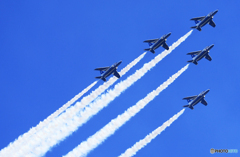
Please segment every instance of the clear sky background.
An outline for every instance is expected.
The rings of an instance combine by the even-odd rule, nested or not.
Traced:
[[[190,64],[189,68],[173,83],[151,102],[139,113],[122,127],[112,136],[89,154],[90,157],[109,156],[117,156],[158,127],[175,114],[181,110],[183,105],[188,103],[181,98],[198,94],[207,89],[211,91],[205,96],[209,106],[198,104],[193,111],[187,108],[182,116],[144,148],[138,152],[136,156],[146,157],[171,156],[211,156],[209,148],[222,149],[240,149],[240,127],[239,123],[240,117],[239,91],[240,83],[239,41],[240,29],[239,16],[240,12],[239,8],[240,4],[239,0],[221,0],[217,1],[201,0],[194,1],[184,0],[176,2],[175,0],[159,1],[160,0],[136,1],[123,0],[119,1],[59,1],[55,0],[43,1],[23,1],[1,0],[0,5],[0,75],[0,96],[1,100],[0,121],[0,149],[4,148],[11,142],[46,118],[82,90],[95,81],[95,76],[100,76],[99,72],[92,70],[98,67],[109,66],[118,61],[123,61],[119,67],[119,71],[142,53],[144,48],[148,48],[148,44],[143,43],[144,40],[158,38],[167,33],[173,32],[166,42],[169,46],[189,31],[191,26],[195,25],[191,18],[205,15],[217,9],[220,11],[214,16],[215,28],[207,25],[200,31],[194,30],[191,36],[160,62],[154,68],[117,98],[99,113],[70,136],[46,154],[46,157],[55,157],[66,154],[79,144],[104,126],[111,120],[141,99],[165,81],[172,75],[186,65],[191,58],[187,53],[193,51],[201,50],[210,45],[215,45],[209,53],[213,60],[210,62],[205,59],[200,60],[198,65]],[[142,60],[126,74],[115,83],[122,81],[164,50],[161,46],[156,51],[156,55],[148,52]],[[100,80],[85,96],[104,82]]]

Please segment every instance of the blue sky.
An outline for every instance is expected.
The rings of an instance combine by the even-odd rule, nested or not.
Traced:
[[[237,101],[240,93],[239,86],[240,75],[239,70],[240,65],[239,61],[240,55],[238,49],[239,26],[238,18],[240,1],[209,1],[205,0],[199,1],[190,1],[186,0],[177,2],[173,0],[163,1],[92,1],[52,1],[0,1],[0,28],[0,58],[1,86],[0,91],[1,99],[0,122],[1,128],[0,141],[0,149],[4,148],[11,142],[44,119],[93,82],[99,73],[93,70],[97,67],[108,66],[120,60],[124,61],[118,68],[123,68],[142,53],[144,48],[149,48],[143,41],[147,39],[158,38],[167,33],[173,32],[167,41],[169,46],[189,31],[194,22],[189,20],[190,18],[207,15],[210,11],[219,10],[213,19],[216,24],[216,28],[206,25],[201,32],[194,30],[191,36],[169,55],[160,62],[154,68],[117,98],[99,113],[65,140],[48,152],[45,157],[60,156],[66,154],[83,141],[100,129],[119,114],[123,113],[126,109],[133,105],[187,64],[186,61],[192,59],[186,53],[203,49],[211,44],[215,45],[210,52],[212,62],[202,59],[197,66],[192,64],[179,78],[151,102],[139,113],[102,144],[89,154],[89,156],[118,156],[128,148],[151,132],[179,111],[188,103],[182,100],[183,97],[195,95],[206,89],[211,89],[206,98],[209,106],[198,104],[193,111],[186,109],[185,113],[160,135],[144,148],[138,152],[136,156],[210,156],[210,148],[223,149],[240,149],[239,105]],[[117,83],[136,71],[164,50],[161,46],[154,54],[148,52],[141,61],[125,75],[117,81]],[[85,96],[102,84],[101,79]]]

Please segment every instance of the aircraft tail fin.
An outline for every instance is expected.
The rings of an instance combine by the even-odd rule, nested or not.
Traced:
[[[188,107],[193,110],[194,108],[192,106],[188,105],[184,105],[183,107]]]
[[[186,62],[191,62],[195,64],[195,65],[199,65],[198,64],[195,60],[190,60]]]
[[[154,55],[155,51],[150,48],[148,48],[143,50],[148,51],[149,51],[153,53]]]
[[[197,55],[193,55],[192,53],[191,57],[193,58]]]
[[[195,20],[195,24],[196,24],[200,22],[199,20]]]
[[[149,42],[148,41],[149,46],[153,45],[153,43]]]

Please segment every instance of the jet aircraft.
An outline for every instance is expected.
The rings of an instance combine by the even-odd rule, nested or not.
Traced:
[[[213,44],[211,45],[206,47],[205,49],[198,51],[187,53],[187,55],[191,55],[193,59],[186,62],[191,62],[195,64],[196,66],[198,63],[197,61],[201,60],[204,56],[207,60],[211,61],[212,59],[209,54],[210,49],[215,45]]]
[[[171,35],[171,32],[167,34],[162,36],[161,38],[146,40],[143,42],[147,42],[149,44],[150,48],[144,49],[145,51],[149,51],[153,53],[154,54],[156,49],[161,46],[167,50],[169,50],[169,48],[167,44],[166,43],[167,38]]]
[[[95,70],[99,70],[101,74],[102,75],[94,78],[101,79],[105,82],[107,77],[112,74],[118,78],[120,78],[120,75],[117,71],[118,66],[123,62],[121,61],[118,62],[109,67],[104,67],[93,69]]]
[[[197,25],[190,28],[195,28],[200,31],[202,30],[201,28],[207,24],[212,25],[210,26],[215,27],[216,25],[213,21],[213,19],[212,21],[214,15],[219,11],[217,10],[214,11],[210,13],[206,16],[198,17],[190,19],[190,20],[194,20],[196,24]]]
[[[204,98],[206,94],[211,90],[209,88],[208,90],[201,92],[199,95],[187,97],[183,98],[183,100],[187,100],[188,101],[188,105],[184,105],[183,107],[188,107],[193,110],[194,109],[193,106],[194,106],[200,102],[204,105],[207,106],[207,103],[205,99]]]

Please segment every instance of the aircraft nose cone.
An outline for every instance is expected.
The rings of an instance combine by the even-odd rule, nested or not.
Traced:
[[[209,89],[205,91],[205,95],[206,94],[211,90]]]
[[[116,66],[119,66],[122,62],[123,61],[119,61]]]
[[[213,13],[214,16],[218,11],[219,10],[215,10]]]
[[[161,39],[166,39],[171,35],[171,31],[170,33],[166,34],[161,37]]]
[[[214,44],[212,44],[211,46],[210,44],[210,49],[214,47]]]

